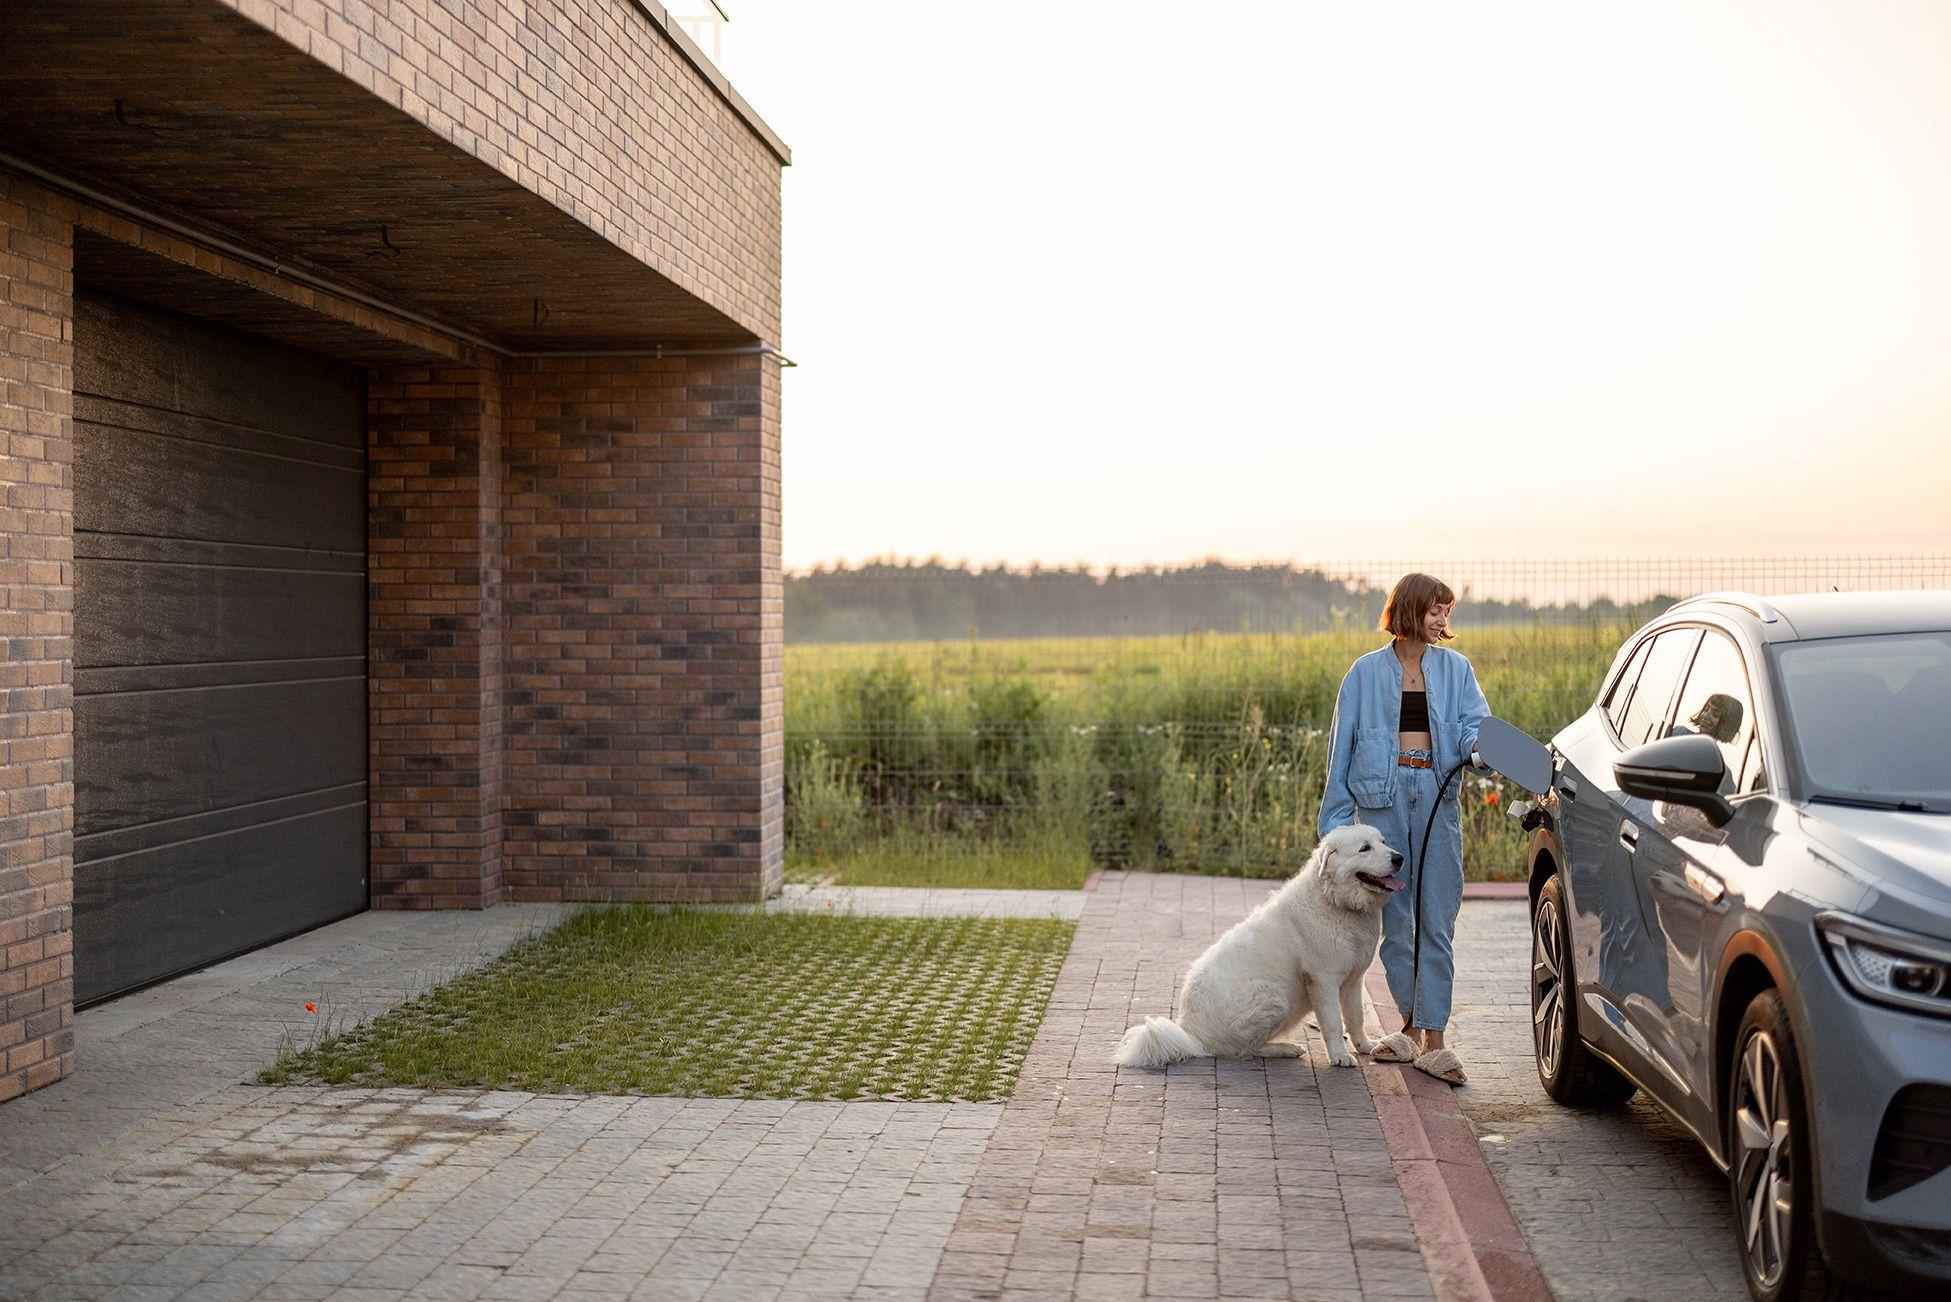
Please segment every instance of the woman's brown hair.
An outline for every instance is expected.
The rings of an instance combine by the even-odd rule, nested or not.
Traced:
[[[1435,605],[1454,605],[1455,595],[1449,586],[1433,576],[1418,571],[1404,576],[1396,582],[1378,621],[1377,628],[1395,637],[1416,641],[1424,640],[1424,619]],[[1446,630],[1442,636],[1446,640],[1454,640]]]

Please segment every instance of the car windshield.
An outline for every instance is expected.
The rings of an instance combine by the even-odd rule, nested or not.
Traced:
[[[1951,632],[1831,638],[1782,645],[1776,653],[1796,750],[1812,798],[1951,812]]]

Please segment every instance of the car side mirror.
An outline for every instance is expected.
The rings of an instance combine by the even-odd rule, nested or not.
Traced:
[[[1615,759],[1612,769],[1621,790],[1630,795],[1692,807],[1703,811],[1716,827],[1725,825],[1733,816],[1733,808],[1719,791],[1727,772],[1718,744],[1707,735],[1692,734],[1672,736],[1638,746]]]

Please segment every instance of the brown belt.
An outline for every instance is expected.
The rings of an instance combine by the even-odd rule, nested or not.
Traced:
[[[1433,768],[1433,760],[1414,756],[1398,755],[1397,765],[1425,769]]]

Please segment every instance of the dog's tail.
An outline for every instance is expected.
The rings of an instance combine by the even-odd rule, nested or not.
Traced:
[[[1195,1057],[1210,1056],[1202,1045],[1173,1020],[1162,1017],[1148,1017],[1142,1024],[1129,1028],[1111,1060],[1118,1065],[1152,1068],[1163,1067]]]

